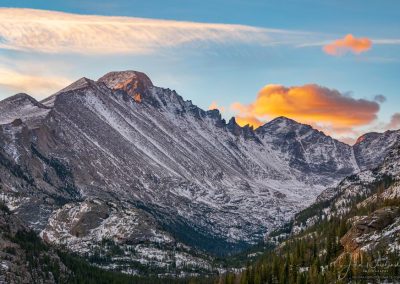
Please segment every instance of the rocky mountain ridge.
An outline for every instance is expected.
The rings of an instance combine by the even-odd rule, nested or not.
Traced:
[[[156,87],[145,74],[134,71],[110,72],[96,81],[83,78],[39,103],[23,93],[0,102],[0,171],[2,198],[13,211],[50,243],[69,245],[74,251],[82,253],[92,246],[101,246],[103,240],[109,240],[121,247],[133,246],[139,263],[156,262],[158,266],[176,265],[180,253],[187,254],[191,247],[219,254],[235,252],[259,241],[270,231],[291,219],[294,214],[313,202],[326,186],[333,186],[343,178],[379,163],[398,137],[398,132],[391,133],[388,139],[372,138],[370,143],[361,142],[352,147],[336,140],[311,127],[283,117],[278,118],[255,130],[248,126],[240,127],[233,118],[227,123],[217,110],[204,111],[171,90]],[[191,261],[191,256],[185,256],[182,265]],[[371,144],[380,151],[367,151]],[[126,269],[125,264],[121,264],[121,270]],[[194,263],[203,263],[198,258]]]

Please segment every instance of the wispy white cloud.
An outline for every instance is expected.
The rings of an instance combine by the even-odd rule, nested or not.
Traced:
[[[372,39],[372,40],[374,44],[385,45],[400,45],[400,39],[393,38],[390,38],[386,39]]]
[[[199,23],[137,18],[71,14],[52,11],[12,8],[0,8],[0,48],[27,51],[50,53],[62,53],[109,54],[122,53],[135,54],[148,53],[161,48],[177,47],[188,44],[196,45],[209,44],[233,44],[237,43],[248,44],[256,44],[261,46],[285,44],[299,44],[311,35],[304,32],[296,32],[284,30],[268,29],[242,25]]]
[[[400,39],[398,38],[385,38],[387,39],[382,38],[378,39],[379,38],[372,38],[370,39],[373,45],[400,45]],[[308,41],[301,43],[298,44],[297,47],[318,47],[327,45],[331,43],[335,39],[329,39],[325,40],[319,40],[312,42],[314,41]],[[325,35],[324,37],[326,38],[329,36]]]

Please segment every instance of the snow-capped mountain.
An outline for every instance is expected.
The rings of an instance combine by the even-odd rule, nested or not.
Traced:
[[[146,239],[148,246],[162,244],[183,247],[187,245],[218,253],[232,252],[260,240],[270,231],[287,221],[297,212],[313,202],[318,194],[326,187],[335,185],[345,177],[378,164],[399,136],[399,132],[390,132],[390,139],[381,138],[383,134],[372,135],[352,147],[336,140],[313,128],[283,117],[278,118],[255,130],[248,126],[240,127],[233,118],[227,124],[218,110],[205,111],[185,100],[174,91],[154,86],[145,74],[133,71],[108,73],[97,81],[83,78],[41,102],[37,101],[25,94],[19,94],[0,102],[0,167],[1,193],[8,206],[49,242],[70,245],[72,250],[84,251],[104,239],[110,239],[119,244],[138,244]]]

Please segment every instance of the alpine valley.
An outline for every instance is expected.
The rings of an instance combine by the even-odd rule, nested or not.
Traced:
[[[233,118],[226,122],[218,110],[202,110],[190,101],[186,101],[173,90],[156,87],[147,75],[135,71],[110,72],[96,81],[82,78],[40,102],[26,94],[18,94],[0,102],[0,197],[2,201],[1,225],[0,283],[45,283],[78,281],[76,267],[82,264],[97,270],[98,274],[111,270],[129,283],[139,280],[128,275],[164,277],[165,282],[201,276],[201,281],[233,283],[239,279],[250,283],[306,281],[314,283],[335,278],[329,267],[344,263],[348,255],[354,259],[378,248],[388,258],[400,248],[399,167],[400,130],[365,134],[352,146],[340,142],[309,126],[284,117],[279,117],[254,130],[251,126],[240,127]],[[247,267],[221,261],[241,252],[243,263],[262,254],[262,259]],[[287,273],[283,264],[298,267],[295,274]],[[17,268],[27,262],[32,264],[27,271]],[[37,254],[28,254],[28,245],[35,247]]]

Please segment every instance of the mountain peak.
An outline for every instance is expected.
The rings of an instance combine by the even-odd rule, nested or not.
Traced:
[[[145,74],[141,72],[135,71],[119,71],[108,73],[96,81],[99,83],[103,83],[108,88],[115,91],[122,91],[126,93],[137,103],[141,103],[144,98],[146,101],[151,102],[155,105],[157,104],[152,98],[151,92],[148,91],[154,87],[152,82],[149,77]]]
[[[256,129],[256,132],[260,134],[264,134],[268,132],[282,132],[284,133],[292,131],[295,129],[301,129],[308,130],[313,128],[310,125],[302,124],[292,119],[282,116],[275,118]]]
[[[115,90],[120,89],[129,92],[129,90],[133,89],[135,90],[139,88],[142,89],[146,89],[153,86],[153,84],[149,77],[144,73],[136,71],[132,71],[122,71],[110,72],[103,76],[97,81],[103,83],[109,88]]]
[[[28,101],[32,103],[37,103],[37,101],[32,97],[25,93],[20,93],[16,94],[7,98],[0,102],[5,103],[9,102],[18,101]]]
[[[33,118],[42,117],[47,114],[50,108],[42,104],[27,94],[23,93],[20,93],[0,101],[0,124],[6,124],[11,122],[17,119],[22,119],[22,121],[29,120]]]
[[[366,133],[360,136],[356,141],[355,145],[361,144],[364,143],[371,143],[371,141],[373,141],[377,139],[388,139],[386,138],[394,134],[395,134],[396,138],[398,135],[395,133],[398,133],[398,130],[388,130],[386,131],[381,133],[377,132],[372,132]]]
[[[357,138],[357,139],[354,145],[360,144],[361,143],[367,140],[368,138],[373,136],[376,137],[378,133],[368,133],[364,134]]]
[[[275,118],[269,122],[267,123],[271,124],[275,124],[288,125],[292,125],[294,124],[299,125],[300,123],[292,119],[288,118],[284,116],[280,116]]]
[[[71,91],[81,89],[90,86],[93,82],[92,80],[85,77],[83,77],[72,83],[58,92],[57,91],[57,95],[59,93]]]

